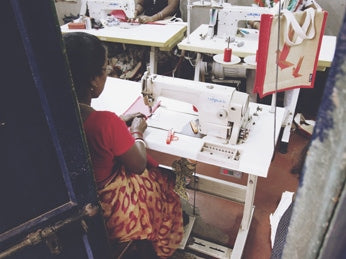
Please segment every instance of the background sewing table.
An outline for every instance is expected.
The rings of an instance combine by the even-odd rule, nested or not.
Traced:
[[[203,24],[196,28],[191,34],[186,36],[178,45],[179,49],[187,51],[197,52],[197,54],[203,53],[216,54],[222,54],[227,46],[225,38],[215,36],[211,39],[206,38],[202,40],[201,36],[207,35],[208,29],[208,24]],[[241,58],[252,55],[256,55],[258,47],[258,30],[244,29],[244,31],[248,31],[250,34],[244,34],[244,37],[236,37],[234,42],[229,44],[232,49],[232,54],[240,57]],[[336,44],[336,37],[332,36],[324,35],[322,41],[319,57],[318,64],[318,69],[323,71],[326,67],[330,67],[334,56]],[[238,42],[243,42],[243,46],[237,46]],[[255,67],[250,65],[249,68],[253,68]],[[198,67],[196,65],[196,70]]]
[[[241,172],[248,174],[247,185],[242,185],[218,179],[198,173],[197,176],[199,179],[198,187],[200,191],[204,190],[217,196],[230,199],[244,204],[243,214],[241,223],[233,249],[226,249],[225,253],[214,251],[214,258],[217,253],[222,254],[217,258],[241,258],[252,219],[254,208],[254,199],[257,181],[257,177],[267,177],[268,170],[271,162],[275,147],[274,140],[277,141],[279,132],[284,115],[284,109],[278,107],[275,113],[271,112],[271,106],[254,103],[250,103],[250,113],[253,119],[253,124],[250,130],[249,136],[245,143],[236,145],[230,145],[229,147],[239,150],[241,154],[238,162],[231,161],[230,163],[224,160],[215,159],[207,155],[200,156],[203,143],[203,139],[176,133],[178,140],[166,145],[166,140],[168,129],[173,128],[178,131],[184,123],[188,124],[191,119],[196,118],[196,114],[191,111],[192,105],[169,99],[162,98],[161,103],[164,107],[160,110],[160,106],[148,120],[148,127],[144,134],[144,138],[149,149],[174,156],[183,157],[195,160],[199,162]],[[105,88],[102,94],[97,99],[93,99],[91,105],[97,110],[107,110],[112,111],[119,115],[125,112],[141,95],[141,83],[113,78],[109,77],[106,82]],[[165,112],[165,108],[170,116],[161,116],[160,121],[155,121],[155,115],[157,112]],[[194,243],[189,248],[194,249]],[[276,123],[273,122],[276,115]],[[274,127],[276,134],[274,138]],[[220,251],[224,248],[220,246]]]
[[[67,24],[61,26],[62,33],[81,31],[92,34],[96,36],[103,41],[139,45],[151,47],[150,54],[150,69],[151,73],[156,73],[157,69],[157,61],[156,57],[158,49],[162,51],[169,51],[181,41],[184,37],[187,26],[185,22],[175,22],[167,23],[163,24],[149,24],[127,23],[121,23],[116,26],[105,27],[101,29],[92,29],[88,30],[84,29],[69,29]]]
[[[185,39],[178,44],[178,48],[182,50],[195,52],[197,53],[195,69],[194,80],[199,80],[201,72],[202,53],[209,54],[222,54],[227,46],[225,38],[215,36],[211,39],[206,37],[208,30],[208,24],[202,24],[190,34],[188,33]],[[286,114],[282,125],[284,129],[281,140],[281,152],[286,153],[289,140],[291,128],[300,90],[296,89],[285,91],[284,100],[284,106],[286,110]],[[258,47],[258,30],[250,29],[243,29],[248,33],[244,33],[244,37],[236,37],[234,42],[230,43],[230,47],[232,50],[232,54],[242,58],[249,56],[256,55]],[[324,35],[322,40],[319,57],[317,70],[323,71],[332,64],[336,45],[336,37],[332,36]],[[246,90],[250,97],[250,101],[256,101],[257,95],[253,93],[254,82],[255,78],[255,73],[253,72],[247,74],[246,85]],[[241,63],[233,65],[234,68],[241,67],[255,71],[256,65],[241,62]],[[277,100],[274,97],[273,102]]]

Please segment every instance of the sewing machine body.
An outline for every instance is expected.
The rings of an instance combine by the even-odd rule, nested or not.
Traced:
[[[90,17],[95,18],[93,19],[98,20],[105,19],[111,11],[116,10],[123,10],[126,14],[128,18],[132,18],[134,17],[135,5],[135,1],[133,0],[84,0],[83,2],[82,0],[81,14],[85,14],[86,9],[87,8],[88,8]],[[85,10],[83,13],[84,8]]]
[[[239,27],[238,23],[241,21],[260,21],[261,15],[271,13],[274,11],[272,9],[265,7],[240,6],[237,6],[226,3],[224,3],[222,9],[219,9],[218,13],[217,36],[225,38],[230,37],[235,37],[237,33]],[[250,30],[245,32],[250,33]]]
[[[198,109],[198,132],[207,137],[215,139],[224,144],[237,144],[240,136],[243,136],[243,133],[249,120],[249,99],[248,94],[238,91],[234,88],[220,85],[177,78],[156,75],[152,75],[146,72],[142,78],[142,93],[145,102],[148,106],[153,107],[160,96],[178,100],[191,104]]]
[[[210,38],[216,36],[220,38],[234,38],[237,34],[239,27],[240,29],[239,22],[242,21],[260,21],[261,15],[264,14],[271,14],[275,12],[276,8],[261,7],[253,6],[241,6],[233,5],[229,3],[221,3],[213,1],[211,2],[197,1],[192,4],[192,7],[208,8],[210,9],[209,16],[209,26],[207,36]],[[252,37],[248,34],[253,34],[251,29],[246,31],[245,37]]]

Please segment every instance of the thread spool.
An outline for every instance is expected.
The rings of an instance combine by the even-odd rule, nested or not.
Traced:
[[[227,40],[227,48],[224,49],[224,56],[223,61],[225,62],[229,62],[231,61],[232,49],[229,47],[230,43],[230,37],[228,37]]]
[[[229,62],[231,61],[232,49],[230,48],[225,48],[224,51],[224,56],[223,61],[225,62]]]
[[[86,30],[87,29],[88,30],[92,29],[91,19],[89,17],[85,17]]]

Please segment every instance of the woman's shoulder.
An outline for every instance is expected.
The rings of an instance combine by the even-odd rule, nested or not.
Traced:
[[[109,111],[96,111],[92,112],[84,123],[85,128],[92,129],[93,131],[104,132],[114,132],[114,130],[117,130],[121,128],[126,128],[127,130],[127,127],[124,121],[118,116],[114,113]]]
[[[94,111],[94,112],[90,114],[90,119],[97,120],[121,120],[120,117],[113,112],[109,111]]]
[[[81,103],[79,103],[80,112],[83,122],[89,121],[100,120],[113,120],[119,118],[114,112],[106,111],[98,111],[91,107],[91,106]]]

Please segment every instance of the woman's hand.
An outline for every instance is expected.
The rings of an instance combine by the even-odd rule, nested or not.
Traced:
[[[146,147],[145,143],[143,139],[143,133],[147,127],[147,124],[144,117],[134,117],[131,124],[130,131],[132,135],[135,140],[135,142],[130,149],[120,156],[121,161],[126,166],[127,172],[131,172],[137,174],[141,174],[146,167],[147,163],[147,156]]]
[[[134,17],[133,18],[129,18],[127,21],[131,23],[135,23],[140,21],[138,21],[138,15],[136,11],[134,14]]]
[[[138,174],[142,173],[146,167],[147,162],[146,151],[146,147],[145,143],[143,139],[143,133],[147,127],[146,121],[144,117],[134,117],[131,124],[130,131],[132,135],[135,139],[135,144],[126,152],[120,156],[123,163],[129,172],[132,172]]]
[[[149,16],[143,15],[138,17],[138,22],[143,24],[151,22],[152,22],[156,21],[154,20],[154,16]]]
[[[131,132],[138,132],[142,133],[146,130],[147,126],[147,125],[146,121],[144,117],[134,117],[131,124],[130,131]]]
[[[139,118],[143,118],[147,117],[143,114],[139,112],[135,113],[123,115],[121,115],[120,118],[125,122],[128,127],[130,127],[134,118],[139,117]]]

